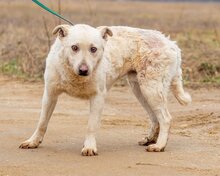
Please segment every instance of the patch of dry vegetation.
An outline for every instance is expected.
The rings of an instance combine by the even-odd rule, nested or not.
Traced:
[[[163,3],[141,2],[127,2],[105,1],[84,0],[80,1],[66,0],[62,0],[62,14],[76,23],[86,23],[94,26],[105,25],[124,25],[159,30],[165,33],[166,35],[170,35],[172,39],[177,41],[183,52],[183,59],[184,79],[188,82],[216,82],[220,84],[220,4],[216,3]],[[53,42],[54,38],[51,33],[52,29],[58,24],[59,20],[55,17],[44,11],[30,1],[20,0],[6,1],[8,0],[1,0],[0,5],[1,9],[0,14],[0,72],[15,75],[17,71],[19,75],[25,77],[42,78],[45,62],[45,58],[48,52],[50,44]],[[57,1],[53,1],[43,0],[44,3],[54,10],[58,11]]]

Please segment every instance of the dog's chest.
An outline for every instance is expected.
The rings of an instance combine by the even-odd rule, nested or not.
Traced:
[[[61,91],[66,93],[71,96],[83,99],[88,99],[95,95],[97,93],[96,84],[93,82],[89,80],[88,81],[70,80],[65,80],[60,83],[59,87]]]

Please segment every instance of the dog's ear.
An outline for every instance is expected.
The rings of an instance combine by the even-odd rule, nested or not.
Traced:
[[[53,33],[54,35],[58,33],[59,37],[62,38],[68,35],[68,30],[70,27],[70,25],[65,25],[67,24],[63,25],[59,25],[54,28]]]
[[[110,30],[111,29],[106,26],[102,27],[97,28],[100,29],[102,37],[104,40],[107,40],[108,36],[113,36],[113,32]]]

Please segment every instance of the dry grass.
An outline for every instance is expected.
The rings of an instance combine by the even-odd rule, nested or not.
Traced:
[[[94,26],[105,25],[125,25],[159,30],[163,32],[167,35],[170,35],[172,39],[177,41],[183,52],[183,61],[184,77],[187,82],[216,82],[220,84],[220,4],[216,3],[165,3],[127,2],[83,0],[79,1],[67,0],[62,0],[62,14],[76,23],[86,23]],[[43,74],[45,59],[49,49],[49,45],[54,38],[50,32],[59,22],[57,18],[42,10],[30,1],[20,0],[6,1],[8,0],[1,0],[0,5],[1,9],[0,14],[0,69],[2,73],[16,75],[17,70],[20,76],[36,78],[41,78]],[[54,1],[44,0],[43,2],[53,9],[58,11],[58,1]]]

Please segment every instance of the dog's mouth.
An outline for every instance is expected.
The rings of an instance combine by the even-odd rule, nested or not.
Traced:
[[[90,74],[87,72],[79,71],[79,76],[88,76]]]

